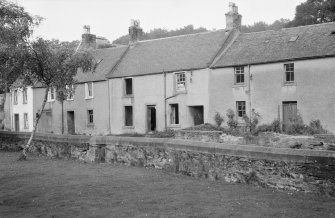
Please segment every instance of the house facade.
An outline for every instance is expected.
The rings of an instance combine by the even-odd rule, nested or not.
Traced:
[[[134,21],[129,29],[130,45],[97,50],[96,37],[86,28],[80,47],[91,48],[97,64],[93,72],[86,73],[78,72],[75,94],[61,104],[56,99],[51,90],[40,124],[38,131],[60,134],[112,134],[147,133],[169,129],[177,130],[205,123],[215,124],[214,117],[217,112],[224,116],[229,108],[234,112],[239,125],[246,126],[243,118],[246,114],[251,118],[253,110],[261,115],[260,123],[268,124],[277,119],[283,124],[283,128],[299,115],[307,125],[310,121],[318,119],[327,130],[335,133],[335,89],[332,85],[335,81],[335,23],[329,23],[253,33],[240,33],[241,17],[235,4],[230,4],[230,9],[226,16],[226,29],[222,30],[144,41],[139,41],[142,30],[138,22]],[[42,103],[45,88],[35,87],[30,89],[33,105],[13,105],[11,114],[12,122],[12,130],[24,131],[24,114],[28,113],[28,132],[31,127],[33,118]],[[15,113],[19,117],[16,122]]]
[[[243,123],[242,115],[247,114],[250,118],[252,110],[259,113],[261,117],[260,122],[269,124],[275,120],[281,121],[284,127],[299,115],[307,125],[311,120],[320,120],[322,124],[327,130],[335,132],[335,125],[334,114],[335,102],[334,98],[335,90],[332,84],[335,80],[335,22],[323,24],[306,26],[284,29],[276,31],[269,31],[253,33],[240,33],[229,47],[225,50],[211,67],[210,86],[210,117],[218,111],[225,116],[227,109],[233,109],[239,121]]]

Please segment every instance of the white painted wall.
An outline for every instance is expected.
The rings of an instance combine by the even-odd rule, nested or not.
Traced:
[[[23,89],[21,88],[17,89],[18,91],[18,99],[17,104],[14,104],[14,88],[11,92],[10,99],[6,99],[10,101],[11,105],[11,130],[14,131],[15,129],[14,118],[14,114],[19,114],[19,125],[20,129],[19,130],[23,132],[28,132],[32,131],[33,127],[34,118],[33,109],[33,90],[31,86],[27,87],[27,102],[25,105],[23,102]],[[24,113],[28,113],[28,127],[26,130],[24,127]]]

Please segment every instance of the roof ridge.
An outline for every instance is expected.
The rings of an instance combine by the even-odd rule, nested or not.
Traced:
[[[249,34],[255,34],[267,32],[275,32],[284,31],[292,29],[304,28],[314,26],[326,25],[335,24],[335,22],[328,22],[326,23],[312,24],[308,25],[300,26],[293,27],[283,28],[276,30],[268,30],[253,32],[248,32],[246,33],[242,32],[240,33],[244,35]]]
[[[138,41],[138,43],[147,42],[163,40],[174,38],[178,38],[197,35],[207,34],[223,31],[229,32],[229,30],[225,29],[220,29],[218,30],[214,30],[202,32],[189,34],[179,35],[167,37],[160,38],[154,39],[150,39],[146,40]]]

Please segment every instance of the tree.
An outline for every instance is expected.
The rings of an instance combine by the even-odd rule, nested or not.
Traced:
[[[33,16],[26,12],[23,7],[18,6],[18,5],[4,0],[0,0],[0,93],[6,93],[8,89],[12,84],[23,72],[24,58],[23,59],[24,53],[23,51],[25,47],[26,41],[31,34],[34,27],[41,21],[40,17]],[[0,112],[4,112],[4,103],[6,99],[4,94],[4,100],[2,105],[0,105]]]
[[[279,30],[286,27],[286,26],[290,21],[289,19],[285,19],[281,18],[281,19],[275,21],[271,24],[268,24],[262,21],[257,22],[252,25],[242,25],[241,30],[241,31],[246,33],[253,32],[257,32],[271,30]]]
[[[77,52],[75,50],[71,43],[62,43],[57,40],[50,41],[39,38],[31,43],[30,43],[26,50],[25,59],[25,72],[23,78],[23,85],[30,85],[38,83],[45,88],[44,98],[40,109],[38,112],[34,121],[33,130],[27,144],[24,146],[20,160],[26,160],[26,152],[29,148],[37,128],[39,120],[43,113],[43,110],[45,106],[50,88],[54,88],[56,89],[59,101],[63,101],[69,93],[74,91],[70,88],[76,82],[74,78],[79,68],[85,72],[91,70],[93,66],[93,57],[90,52],[81,50]]]
[[[190,34],[204,32],[208,31],[207,29],[202,27],[198,28],[195,29],[193,25],[188,25],[184,27],[179,29],[173,30],[168,31],[168,30],[160,28],[156,28],[147,32],[144,33],[142,37],[142,40],[146,40],[162,38],[170,37],[174,36]],[[129,43],[129,37],[128,35],[124,35],[113,41],[114,44],[125,44],[125,45]]]
[[[335,0],[307,0],[306,2],[302,3],[296,7],[296,11],[295,18],[286,26],[290,27],[301,26],[315,24],[331,22],[335,21]]]

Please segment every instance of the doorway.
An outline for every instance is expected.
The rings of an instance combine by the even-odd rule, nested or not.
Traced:
[[[193,119],[194,126],[195,126],[199,125],[204,124],[204,107],[202,106],[192,106],[188,107],[190,108],[190,113]]]
[[[52,112],[50,110],[46,110],[42,112],[40,120],[40,125],[38,125],[38,132],[47,133],[52,133]]]
[[[68,134],[72,134],[71,135],[75,134],[75,120],[74,111],[67,111],[67,124]]]
[[[154,105],[150,105],[148,106],[147,107],[147,131],[150,132],[156,131],[156,106]]]
[[[14,114],[14,127],[15,131],[20,131],[19,122],[19,114]]]
[[[288,125],[289,125],[296,119],[298,114],[297,109],[297,102],[295,101],[291,101],[293,102],[283,102],[283,130],[285,131]]]

